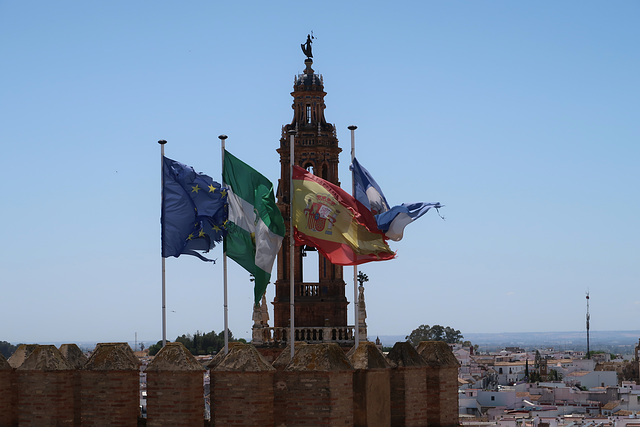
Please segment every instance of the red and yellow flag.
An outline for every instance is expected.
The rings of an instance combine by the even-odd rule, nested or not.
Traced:
[[[378,230],[375,219],[367,208],[339,187],[312,174],[298,166],[294,166],[293,175],[294,192],[292,212],[296,244],[313,246],[335,265],[355,265],[373,261],[380,261],[394,258],[395,254],[386,243],[383,233]]]

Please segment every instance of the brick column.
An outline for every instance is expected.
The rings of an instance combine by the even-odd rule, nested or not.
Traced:
[[[140,381],[139,372],[140,363],[127,343],[98,343],[80,374],[81,392],[81,406],[80,410],[82,426],[105,426],[105,420],[109,420],[109,426],[136,426],[139,413],[139,385]]]
[[[391,426],[427,426],[427,412],[426,366],[424,361],[409,342],[397,342],[389,353],[388,358],[395,366],[391,371]]]
[[[426,375],[428,411],[428,422],[430,427],[450,427],[459,425],[458,388],[458,373],[459,363],[447,343],[440,341],[424,341],[419,344],[417,350],[427,364]]]
[[[147,426],[202,426],[204,422],[204,368],[191,354],[181,342],[166,343],[145,370],[147,374]]]
[[[252,345],[242,344],[231,347],[228,354],[211,372],[211,420],[213,425],[220,426],[234,425],[251,427],[256,426],[274,426],[274,396],[273,383],[275,370]]]
[[[12,427],[18,425],[17,410],[17,398],[16,377],[16,373],[2,354],[0,354],[0,427]]]
[[[282,371],[276,371],[274,387],[275,407],[275,425],[299,426],[303,425],[316,426],[320,425],[341,426],[352,426],[354,421],[353,414],[353,368],[342,349],[335,343],[329,344],[309,344],[297,347],[293,358],[287,367]]]
[[[74,418],[75,422],[74,425],[79,426],[81,421],[81,371],[88,359],[76,344],[63,344],[58,348],[69,365],[74,369],[73,374],[73,389],[74,411]]]
[[[383,427],[391,425],[390,399],[390,380],[391,366],[379,349],[372,342],[360,342],[358,347],[351,350],[347,355],[355,370],[353,382],[354,408],[354,426],[361,427],[369,426],[374,427],[378,426]]]
[[[17,369],[18,377],[18,422],[20,426],[74,426],[73,377],[73,371],[57,348],[52,345],[37,345]]]

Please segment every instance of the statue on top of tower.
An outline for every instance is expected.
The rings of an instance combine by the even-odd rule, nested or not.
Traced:
[[[308,34],[306,43],[300,45],[303,52],[307,57],[307,58],[311,58],[313,57],[312,52],[312,46],[311,48],[312,40],[313,36]]]

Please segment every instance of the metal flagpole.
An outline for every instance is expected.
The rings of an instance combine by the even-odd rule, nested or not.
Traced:
[[[359,347],[359,303],[358,299],[357,278],[357,265],[353,265],[353,277],[354,299],[354,307],[355,329],[355,348]],[[347,126],[351,133],[351,163],[352,165],[355,157],[355,131],[358,127],[354,125]],[[355,190],[355,185],[354,172],[352,169],[352,194],[354,198],[356,197]]]
[[[162,268],[162,342],[163,348],[166,344],[166,285],[165,264],[165,260],[161,252]],[[168,142],[165,140],[159,140],[158,142],[161,147],[161,216],[162,214],[162,210],[164,191],[164,145]]]
[[[228,355],[228,343],[229,339],[228,334],[228,315],[227,272],[227,261],[226,248],[223,252],[223,290],[224,298],[223,302],[224,306],[224,353]],[[223,134],[218,137],[221,141],[222,176],[222,181],[224,185],[224,174],[223,176],[224,168],[225,140],[229,137]]]
[[[294,356],[294,350],[295,334],[294,330],[295,326],[294,318],[295,314],[295,305],[294,300],[295,296],[294,287],[294,249],[295,251],[293,216],[293,204],[294,190],[293,177],[294,155],[294,150],[295,130],[290,130],[290,173],[289,220],[290,224],[289,231],[290,237],[289,241],[290,251],[290,303],[290,350],[291,360]]]

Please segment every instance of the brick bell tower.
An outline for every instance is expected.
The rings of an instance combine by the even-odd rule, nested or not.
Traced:
[[[339,154],[342,150],[338,145],[335,126],[327,122],[324,115],[325,105],[324,99],[325,95],[322,76],[313,72],[310,45],[308,40],[306,51],[303,44],[303,51],[307,56],[304,73],[295,76],[293,96],[293,119],[291,123],[283,126],[279,147],[276,151],[280,154],[281,176],[278,183],[277,202],[285,220],[286,234],[277,259],[277,279],[275,283],[276,292],[274,302],[274,327],[287,328],[290,324],[290,261],[289,248],[290,154],[290,131],[295,131],[294,148],[294,163],[330,182],[339,185],[338,172]],[[343,267],[330,262],[318,252],[316,264],[305,258],[307,254],[316,248],[296,246],[294,257],[294,273],[295,323],[296,331],[300,328],[334,328],[332,335],[336,335],[335,328],[343,328],[347,326],[347,300],[345,296],[345,283],[343,279]],[[296,339],[305,340],[343,340],[347,338],[340,331],[340,337],[308,337],[308,332],[298,334]],[[318,282],[304,282],[304,269],[317,269]]]

